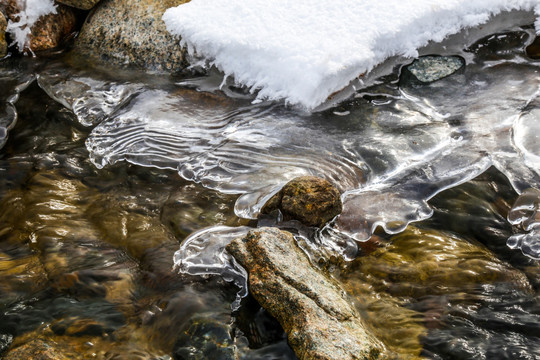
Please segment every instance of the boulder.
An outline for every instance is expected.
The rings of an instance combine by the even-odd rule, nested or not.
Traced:
[[[327,180],[313,176],[304,176],[293,179],[289,182],[265,204],[261,210],[261,213],[268,214],[275,210],[279,209],[282,213],[285,220],[297,220],[309,226],[321,227],[336,216],[342,212],[342,204],[339,191]]]
[[[61,3],[69,6],[84,10],[89,10],[95,6],[100,0],[56,0],[57,3]]]
[[[186,66],[185,51],[179,44],[179,40],[168,33],[161,18],[166,9],[183,4],[187,0],[143,0],[139,1],[121,0],[104,0],[99,3],[87,18],[75,43],[75,52],[84,56],[100,60],[108,64],[127,65],[139,68],[157,71],[169,71],[180,70]]]
[[[4,57],[7,53],[7,43],[5,38],[5,34],[7,25],[7,22],[5,17],[0,11],[0,57]]]
[[[289,343],[300,359],[378,359],[385,350],[384,345],[366,330],[358,313],[354,308],[337,282],[311,266],[309,259],[296,243],[292,234],[273,228],[262,228],[249,232],[245,237],[236,239],[227,246],[227,250],[248,271],[248,281],[250,293],[266,310],[278,320],[287,334]]]

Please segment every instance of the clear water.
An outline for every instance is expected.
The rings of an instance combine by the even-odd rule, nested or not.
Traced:
[[[256,226],[273,224],[292,230],[313,263],[341,281],[370,326],[398,358],[462,359],[467,358],[534,359],[540,357],[539,264],[540,143],[538,139],[540,80],[540,63],[526,55],[525,48],[535,39],[532,27],[509,26],[502,21],[492,35],[462,34],[435,48],[438,54],[462,56],[467,66],[442,79],[428,84],[416,82],[404,67],[398,66],[356,92],[350,100],[313,114],[275,103],[251,104],[254,97],[212,71],[206,74],[188,72],[169,77],[91,66],[63,53],[40,59],[10,58],[1,60],[0,177],[0,351],[26,344],[32,339],[54,342],[63,353],[82,358],[225,358],[233,353],[244,359],[294,359],[280,326],[246,294],[245,273],[223,249],[227,242]],[[305,173],[321,176],[335,183],[343,194],[344,213],[320,232],[270,218],[255,220],[263,203],[287,181]]]

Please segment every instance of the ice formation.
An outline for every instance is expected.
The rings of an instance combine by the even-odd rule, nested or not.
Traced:
[[[21,12],[16,15],[19,18],[16,22],[9,20],[6,31],[10,34],[13,40],[13,43],[17,45],[18,49],[22,51],[24,49],[28,46],[29,36],[31,33],[31,28],[42,16],[53,13],[56,13],[56,6],[53,0],[18,0],[18,2]]]
[[[182,38],[181,42],[188,47],[189,52],[207,60],[207,64],[215,65],[227,76],[233,76],[235,81],[258,92],[257,100],[281,100],[313,109],[323,102],[332,94],[346,87],[352,80],[369,71],[389,57],[396,56],[417,57],[417,49],[433,41],[439,42],[449,35],[484,23],[500,12],[514,10],[535,10],[536,14],[540,14],[539,0],[389,0],[369,1],[347,0],[277,0],[273,1],[257,0],[193,0],[188,3],[167,10],[163,17],[169,32]]]

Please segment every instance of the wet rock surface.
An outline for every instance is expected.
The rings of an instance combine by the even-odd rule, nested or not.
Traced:
[[[70,7],[62,5],[57,5],[56,14],[51,14],[44,16],[38,20],[31,29],[29,45],[30,50],[35,52],[58,48],[75,30],[76,18],[74,11]]]
[[[533,300],[535,292],[525,274],[497,258],[494,253],[477,243],[468,241],[448,232],[410,227],[405,232],[392,236],[386,244],[368,255],[360,257],[349,264],[339,277],[348,293],[357,299],[357,306],[374,333],[392,350],[398,350],[402,355],[407,353],[414,358],[425,354],[430,359],[429,350],[441,345],[437,341],[459,341],[463,346],[448,345],[445,350],[450,358],[460,358],[475,357],[488,348],[500,347],[517,333],[521,337],[519,342],[507,347],[511,352],[523,347],[532,353],[537,353],[534,346],[535,338],[527,326],[508,326],[506,331],[499,330],[500,338],[494,340],[492,333],[500,320],[495,312],[501,311],[510,323],[519,323],[518,318],[527,318],[534,323],[539,316],[524,311],[525,304]],[[468,319],[484,317],[482,322],[475,321],[464,326]],[[466,329],[458,331],[454,329],[452,324],[459,324]],[[383,313],[384,317],[376,315]]]
[[[5,16],[0,11],[0,58],[5,56],[7,53],[7,44],[5,34],[7,23]]]
[[[285,220],[297,220],[308,226],[322,227],[326,223],[342,212],[342,204],[339,191],[327,180],[313,176],[305,176],[296,178],[287,183],[282,189],[271,198],[268,201],[261,210],[261,213],[268,214],[275,210],[279,209],[282,213]]]
[[[89,10],[97,4],[100,0],[56,0],[56,2],[80,9],[87,10]]]
[[[464,60],[460,57],[456,56],[424,56],[414,61],[411,65],[407,66],[407,70],[419,81],[425,83],[433,82],[441,79],[454,73],[464,66],[465,64]]]
[[[76,24],[76,16],[74,10],[70,7],[58,3],[54,12],[42,16],[31,26],[28,37],[22,48],[17,49],[21,52],[38,52],[58,48],[74,33]],[[16,24],[20,21],[19,14],[23,9],[20,4],[15,1],[7,1],[0,9],[12,23]],[[22,24],[18,26],[27,27]]]
[[[273,228],[263,228],[249,232],[247,236],[234,240],[226,248],[248,272],[248,280],[250,292],[267,311],[277,318],[288,335],[289,343],[300,359],[377,359],[384,350],[384,346],[365,329],[356,310],[351,306],[344,293],[337,283],[312,267],[307,257],[296,244],[292,234]]]
[[[140,68],[159,71],[178,71],[186,66],[185,55],[185,50],[180,47],[179,40],[168,33],[161,18],[166,9],[182,4],[186,0],[147,0],[134,2],[127,0],[104,0],[99,3],[87,18],[76,41],[75,48],[76,53],[86,56],[90,56],[106,63],[121,65],[129,65]]]

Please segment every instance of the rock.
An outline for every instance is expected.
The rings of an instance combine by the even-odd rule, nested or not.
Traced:
[[[470,294],[484,284],[507,282],[513,285],[515,289],[528,293],[532,292],[531,286],[525,275],[499,259],[491,251],[476,243],[472,243],[450,233],[433,230],[421,229],[410,226],[403,232],[392,236],[391,241],[387,246],[379,248],[368,256],[358,258],[350,265],[356,275],[368,277],[373,290],[387,293],[396,297],[416,299],[427,296],[462,293],[467,288]]]
[[[416,79],[424,83],[430,83],[439,80],[452,74],[464,66],[464,61],[461,57],[455,56],[424,56],[415,60],[411,65],[407,66],[407,70],[411,72]]]
[[[5,37],[5,33],[7,25],[7,22],[5,17],[0,11],[0,57],[4,57],[7,53],[7,43]]]
[[[532,59],[536,60],[540,59],[540,36],[537,36],[531,44],[526,47],[526,55]]]
[[[84,10],[89,10],[95,6],[100,0],[56,0],[57,3],[61,3],[69,6]]]
[[[42,16],[34,23],[30,24],[31,28],[26,42],[18,44],[20,52],[29,51],[35,52],[57,48],[75,31],[76,17],[73,9],[63,5],[56,5],[56,13],[52,13]],[[15,24],[20,20],[18,14],[24,11],[17,1],[9,0],[0,7],[0,11],[6,15],[6,18]],[[16,24],[12,26],[16,27],[10,30],[8,26],[8,32],[11,33],[17,28]],[[23,28],[27,25],[19,25]]]
[[[230,333],[230,329],[223,323],[210,318],[202,317],[200,318],[196,317],[191,319],[188,327],[180,336],[175,346],[174,355],[174,359],[187,359],[200,360],[211,359],[234,360],[238,359],[234,345],[234,341]]]
[[[98,59],[106,63],[121,65],[129,65],[140,68],[158,71],[168,71],[179,70],[188,65],[184,57],[185,51],[179,44],[179,40],[168,33],[161,18],[166,9],[182,4],[187,0],[143,0],[139,1],[121,0],[104,0],[99,3],[88,17],[82,28],[79,36],[76,40],[75,52],[80,54]]]
[[[42,17],[32,26],[29,44],[29,48],[34,52],[57,48],[63,43],[68,36],[74,32],[76,23],[76,17],[74,12],[71,8],[61,5],[57,5],[57,14],[50,14]]]
[[[73,353],[66,355],[52,344],[41,339],[34,339],[20,346],[10,350],[4,355],[3,359],[8,360],[30,359],[41,360],[57,360],[72,359],[70,355],[74,355]]]
[[[321,227],[336,216],[342,212],[342,204],[339,191],[327,180],[313,176],[305,176],[296,178],[290,181],[263,206],[260,213],[268,214],[275,210],[279,209],[283,214],[285,220],[297,220],[308,226],[312,226]]]
[[[276,228],[262,228],[249,232],[245,237],[236,239],[227,246],[227,250],[247,271],[250,292],[261,305],[265,309],[278,320],[287,334],[290,345],[300,359],[378,359],[386,348],[366,330],[358,314],[345,296],[344,292],[336,282],[312,267],[306,255],[297,245],[292,235]]]

